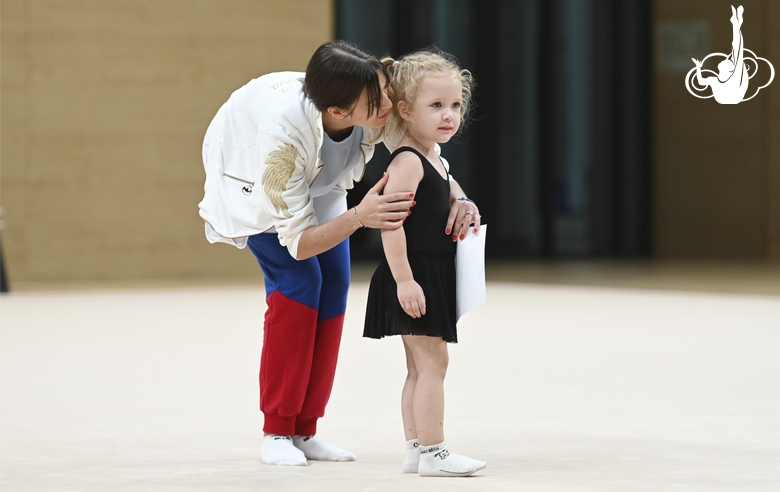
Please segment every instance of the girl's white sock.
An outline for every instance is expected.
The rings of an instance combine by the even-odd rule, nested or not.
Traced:
[[[402,470],[405,473],[418,473],[418,467],[420,459],[419,444],[418,439],[413,439],[406,442],[406,455]]]
[[[459,477],[468,476],[486,467],[486,463],[482,461],[476,460],[449,452],[444,442],[429,446],[420,446],[420,460],[418,472],[421,476],[434,477],[452,476]]]
[[[355,455],[339,448],[326,443],[314,436],[293,436],[293,443],[295,447],[302,451],[306,458],[311,460],[328,461],[353,461],[356,459]]]
[[[304,466],[308,465],[305,455],[293,445],[293,442],[290,436],[283,436],[272,434],[268,434],[263,440],[261,447],[261,461],[266,464],[273,465]]]

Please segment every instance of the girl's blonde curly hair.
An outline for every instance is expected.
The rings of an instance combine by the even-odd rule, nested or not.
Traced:
[[[388,95],[393,104],[384,130],[385,140],[389,142],[398,142],[405,136],[407,123],[398,112],[397,105],[399,101],[406,101],[412,108],[423,79],[432,74],[451,74],[461,81],[462,89],[462,103],[460,109],[461,123],[459,132],[466,126],[472,106],[472,94],[475,84],[473,77],[470,71],[460,68],[456,60],[453,56],[435,48],[427,48],[404,56],[398,60],[388,57],[381,59],[389,74],[388,87]]]

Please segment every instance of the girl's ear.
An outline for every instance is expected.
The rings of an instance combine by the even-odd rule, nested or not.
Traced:
[[[405,120],[411,120],[411,107],[406,101],[402,100],[397,103],[397,109],[400,116]]]

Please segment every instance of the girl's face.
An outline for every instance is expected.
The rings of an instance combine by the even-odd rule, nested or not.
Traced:
[[[380,107],[376,109],[373,114],[368,114],[368,98],[367,91],[364,90],[352,112],[346,118],[352,125],[370,128],[380,128],[384,126],[387,120],[392,104],[387,93],[387,84],[386,79],[383,73],[379,70],[379,82],[382,89],[382,101]]]
[[[444,143],[450,140],[457,132],[461,122],[462,84],[458,77],[448,74],[437,74],[425,78],[420,85],[414,105],[408,119],[409,123],[406,129],[417,138],[439,143]]]

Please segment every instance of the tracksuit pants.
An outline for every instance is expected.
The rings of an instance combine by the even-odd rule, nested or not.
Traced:
[[[342,332],[348,289],[350,281],[349,244],[348,239],[326,252],[306,260],[298,261],[292,257],[286,247],[280,245],[276,233],[264,233],[249,237],[248,246],[256,257],[265,277],[267,309],[265,315],[259,379],[260,385],[260,409],[264,415],[264,432],[282,435],[315,435],[318,418],[322,417],[332,389]]]

